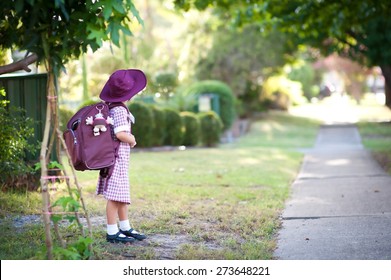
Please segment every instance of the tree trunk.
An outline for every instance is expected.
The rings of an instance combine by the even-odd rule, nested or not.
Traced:
[[[45,230],[45,238],[47,250],[47,259],[53,259],[52,249],[53,247],[50,226],[51,219],[50,218],[50,202],[48,190],[47,165],[47,154],[51,152],[48,149],[48,144],[49,140],[52,117],[53,109],[53,102],[55,98],[54,87],[54,76],[51,68],[49,67],[48,71],[47,92],[47,106],[45,126],[43,138],[41,145],[40,157],[41,171],[41,181],[42,203],[42,213],[44,222]]]
[[[385,105],[390,108],[391,108],[391,65],[384,65],[380,66],[383,75],[385,79]]]

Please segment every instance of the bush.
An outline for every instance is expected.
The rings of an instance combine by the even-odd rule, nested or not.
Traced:
[[[201,135],[200,121],[196,114],[191,112],[181,112],[180,114],[181,116],[184,128],[184,134],[182,144],[186,146],[195,146],[199,143]]]
[[[0,106],[0,121],[2,124],[2,131],[0,134],[0,185],[7,188],[24,187],[26,186],[31,189],[30,185],[36,189],[38,185],[34,170],[26,161],[26,155],[29,153],[34,156],[37,154],[38,148],[38,143],[31,143],[29,140],[32,135],[34,135],[34,121],[30,118],[24,117],[25,111],[19,108],[11,107],[8,112],[4,107]]]
[[[286,110],[292,105],[296,105],[301,104],[305,102],[305,100],[300,82],[295,82],[290,80],[284,76],[272,76],[267,79],[263,85],[263,89],[260,97],[260,101],[264,102],[264,104],[269,104],[269,108],[270,107],[274,109]]]
[[[177,78],[177,74],[173,72],[158,72],[155,77],[154,80],[154,86],[156,87],[156,91],[160,93],[166,98],[168,98],[169,94],[174,91],[176,87],[178,82]]]
[[[166,122],[165,127],[166,133],[164,143],[166,145],[178,146],[182,144],[183,134],[183,129],[182,120],[180,114],[176,111],[172,109],[166,108],[165,110],[164,108]]]
[[[194,95],[198,96],[204,94],[211,94],[209,93],[215,94],[219,96],[219,104],[220,110],[219,115],[223,124],[223,129],[225,130],[229,129],[232,125],[236,116],[235,103],[235,98],[230,87],[226,84],[220,81],[212,80],[206,80],[204,81],[196,82],[186,89],[186,95]]]
[[[77,110],[77,111],[84,107],[88,106],[101,102],[102,100],[98,98],[92,98],[90,99],[85,101],[81,104]]]
[[[59,110],[59,127],[61,131],[65,131],[68,122],[72,117],[75,113],[73,111],[63,107],[60,107]]]
[[[162,109],[155,106],[151,106],[152,112],[153,112],[154,122],[155,125],[152,133],[152,137],[151,142],[152,146],[162,146],[164,143],[166,131],[166,118],[165,113]]]
[[[199,114],[201,131],[201,140],[203,144],[204,145],[208,147],[216,146],[220,141],[220,138],[223,127],[223,124],[219,116],[214,112],[207,112]]]
[[[132,126],[132,134],[135,135],[136,141],[138,147],[148,147],[152,146],[153,132],[155,126],[154,117],[151,107],[144,103],[135,101],[130,103],[128,107],[130,111],[135,117],[135,122]]]

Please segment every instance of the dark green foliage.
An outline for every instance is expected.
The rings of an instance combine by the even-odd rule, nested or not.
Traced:
[[[221,120],[218,115],[214,112],[210,112],[200,113],[199,118],[200,118],[201,134],[201,138],[202,144],[208,147],[216,146],[220,141],[220,137],[222,132],[223,124]]]
[[[59,113],[59,127],[61,131],[65,131],[66,130],[66,126],[68,122],[75,113],[74,111],[61,107],[60,106]]]
[[[212,80],[206,80],[204,81],[196,82],[186,89],[186,95],[196,95],[198,96],[204,94],[215,94],[219,96],[219,101],[220,113],[219,115],[222,121],[223,125],[223,129],[226,130],[230,128],[233,123],[236,116],[235,103],[235,98],[229,86],[224,83],[220,81]]]
[[[154,80],[153,86],[154,86],[157,92],[162,93],[163,97],[168,98],[169,93],[173,92],[176,87],[178,83],[177,76],[177,74],[173,72],[158,72],[155,77]]]
[[[55,247],[53,251],[54,259],[59,260],[87,260],[91,257],[92,253],[90,250],[89,245],[93,243],[93,239],[89,237],[80,237],[79,240],[75,241],[75,242],[68,245],[67,248],[57,247]]]
[[[132,134],[136,137],[137,147],[150,147],[152,144],[153,135],[153,131],[155,127],[154,117],[153,112],[150,106],[142,102],[138,102],[134,101],[129,104],[128,108],[135,118],[135,122],[132,126]]]
[[[78,109],[79,110],[84,107],[87,106],[89,106],[102,101],[103,100],[101,100],[97,98],[92,98],[92,99],[84,101],[80,106]]]
[[[180,114],[181,116],[184,128],[184,135],[182,144],[186,146],[195,146],[199,143],[201,135],[201,130],[200,123],[199,119],[195,113],[191,112],[181,112]]]
[[[78,57],[90,47],[94,51],[101,47],[104,41],[109,40],[119,47],[121,31],[124,35],[131,35],[129,28],[130,17],[129,13],[133,14],[139,22],[143,22],[131,0],[119,1],[42,1],[20,0],[18,1],[2,1],[2,7],[0,11],[0,45],[6,48],[16,47],[37,54],[41,61],[45,57],[57,73],[70,58]]]
[[[301,83],[302,85],[303,93],[305,97],[309,100],[316,95],[316,92],[314,92],[313,87],[315,84],[315,72],[314,70],[309,63],[305,63],[297,67],[293,67],[292,71],[288,74],[288,78],[293,81],[297,81]]]
[[[2,125],[2,130],[0,134],[0,185],[4,187],[20,187],[37,188],[33,181],[37,179],[34,170],[26,161],[27,152],[31,154],[36,155],[38,148],[38,143],[34,144],[30,143],[29,139],[34,133],[34,121],[30,118],[26,118],[22,109],[11,107],[9,111],[1,105],[0,108],[0,122]]]
[[[164,143],[165,145],[178,146],[182,144],[183,134],[183,128],[182,119],[179,113],[179,112],[176,111],[172,109],[168,108],[164,109],[166,120],[166,127],[165,125],[166,131],[165,139]]]
[[[152,112],[153,112],[154,122],[155,125],[152,133],[152,137],[151,142],[152,146],[161,146],[165,143],[164,142],[166,131],[166,118],[164,110],[160,108],[155,106],[151,106]]]
[[[266,110],[266,106],[259,101],[259,96],[262,90],[262,86],[257,83],[253,83],[252,81],[247,80],[246,82],[244,94],[238,96],[239,103],[238,101],[237,105],[238,109],[237,109],[239,117],[244,118],[251,117],[253,113]]]

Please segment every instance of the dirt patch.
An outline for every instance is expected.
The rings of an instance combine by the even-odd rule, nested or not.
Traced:
[[[148,234],[148,238],[140,242],[134,242],[126,249],[123,244],[109,244],[103,243],[106,248],[111,251],[109,259],[146,259],[150,258],[156,260],[172,260],[177,259],[178,250],[183,246],[187,245],[196,246],[201,246],[210,250],[219,250],[221,247],[216,240],[195,240],[190,234]],[[23,229],[25,226],[43,224],[41,215],[25,215],[23,216],[18,216],[11,219],[13,226],[18,230]],[[104,216],[95,216],[89,218],[94,231],[105,231],[106,220]],[[81,218],[82,223],[86,226],[86,218]],[[62,223],[62,225],[66,226],[67,222]],[[1,219],[0,224],[6,220]]]
[[[215,249],[219,246],[211,242],[202,242],[202,244],[199,242],[194,242],[191,237],[191,236],[183,234],[176,235],[162,234],[152,234],[154,235],[149,235],[147,239],[142,242],[135,243],[135,246],[142,247],[147,247],[153,250],[154,254],[154,259],[159,260],[171,260],[176,259],[176,254],[177,256],[178,249],[185,245],[201,245],[209,249]]]

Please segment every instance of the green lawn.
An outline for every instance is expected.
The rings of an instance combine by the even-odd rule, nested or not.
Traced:
[[[391,174],[391,122],[390,121],[386,122],[363,122],[358,125],[362,140],[365,147],[372,151],[373,156],[386,171]]]
[[[289,195],[289,187],[298,173],[303,155],[297,150],[313,145],[319,123],[307,119],[291,116],[281,112],[271,112],[252,122],[250,133],[233,143],[221,145],[215,148],[193,148],[182,150],[155,152],[135,150],[131,155],[130,175],[132,203],[129,211],[133,226],[149,235],[148,241],[128,246],[106,244],[105,239],[105,225],[103,217],[105,210],[105,199],[94,195],[97,172],[78,172],[78,178],[83,187],[83,193],[91,219],[94,223],[94,259],[159,259],[163,258],[182,259],[271,259],[275,245],[275,234],[280,225],[279,216]],[[26,225],[23,230],[15,229],[11,218],[15,215],[39,213],[40,197],[38,193],[0,193],[2,219],[0,223],[0,259],[25,259],[36,258],[43,245],[43,228],[35,225]],[[26,250],[14,250],[14,248],[26,248]],[[29,241],[24,238],[29,235]]]

